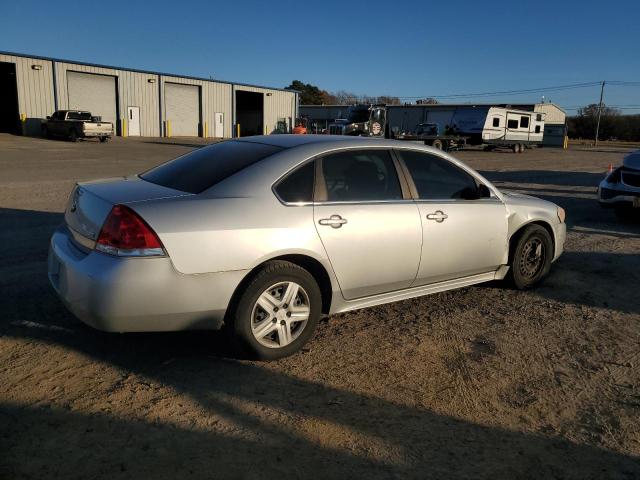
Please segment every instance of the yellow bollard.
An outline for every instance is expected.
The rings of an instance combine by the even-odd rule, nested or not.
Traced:
[[[166,137],[171,137],[171,125],[169,120],[167,120],[166,123]]]
[[[21,131],[23,136],[26,135],[26,114],[22,113],[23,114],[20,114],[21,127]]]
[[[122,119],[122,137],[126,137],[128,136],[127,123],[126,119]]]
[[[240,124],[236,124],[236,136],[239,138],[241,136],[240,133]]]
[[[204,138],[207,138],[208,136],[208,124],[206,121],[204,124]]]

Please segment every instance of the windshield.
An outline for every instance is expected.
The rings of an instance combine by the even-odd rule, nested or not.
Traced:
[[[72,120],[91,121],[91,113],[89,112],[68,112],[68,116],[67,118]]]
[[[283,150],[283,148],[265,144],[234,141],[224,141],[219,143],[198,149],[184,155],[152,169],[140,175],[143,180],[170,188],[195,194],[200,193],[245,168],[267,157]]]
[[[370,113],[368,108],[365,109],[361,108],[356,109],[349,109],[347,120],[351,123],[360,123],[369,121]]]

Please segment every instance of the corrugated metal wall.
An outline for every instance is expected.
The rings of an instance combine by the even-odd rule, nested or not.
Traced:
[[[27,135],[40,135],[40,122],[55,111],[56,107],[54,99],[57,94],[57,109],[69,109],[69,102],[67,80],[67,71],[116,76],[118,95],[117,107],[118,119],[117,131],[121,132],[128,105],[140,107],[140,136],[161,136],[165,134],[163,126],[166,121],[164,107],[164,83],[169,82],[201,86],[201,111],[202,133],[210,137],[214,137],[214,116],[217,111],[224,115],[224,138],[233,137],[234,116],[233,103],[234,89],[264,93],[264,117],[265,133],[272,133],[276,128],[278,119],[286,119],[290,127],[296,116],[296,93],[266,88],[219,82],[212,80],[196,79],[158,74],[151,72],[136,72],[124,69],[81,64],[65,61],[60,61],[5,54],[0,54],[0,61],[16,63],[16,72],[20,113],[26,115],[28,124]],[[43,66],[41,70],[34,70],[30,67],[35,64]]]
[[[53,113],[55,109],[54,100],[52,62],[48,60],[37,59],[0,54],[0,61],[16,64],[16,70],[19,114],[26,116],[25,127],[25,135],[39,135],[41,131],[41,121]],[[42,70],[33,70],[32,65],[40,65]]]
[[[223,83],[171,76],[161,76],[161,88],[162,104],[167,105],[164,98],[165,92],[164,83],[174,83],[201,86],[201,111],[202,133],[209,137],[213,137],[214,114],[217,112],[223,113],[224,117],[224,135],[226,139],[232,136],[232,112],[231,107],[232,101],[231,97],[232,85]],[[166,123],[166,108],[162,113],[162,121]]]
[[[128,106],[140,106],[140,135],[145,136],[160,136],[159,124],[158,93],[157,75],[137,72],[61,62],[55,62],[59,109],[69,109],[68,98],[67,71],[81,72],[115,76],[117,80],[118,100],[118,132],[122,127],[122,120],[125,116]]]
[[[296,116],[295,93],[250,86],[234,85],[234,96],[236,91],[247,91],[260,93],[264,93],[264,134],[271,134],[276,130],[278,119],[286,119],[290,130]]]

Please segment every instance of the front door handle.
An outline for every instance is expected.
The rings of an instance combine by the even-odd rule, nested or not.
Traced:
[[[425,215],[428,220],[434,220],[439,223],[442,223],[445,219],[449,218],[447,217],[449,216],[440,210],[437,210],[436,212]]]
[[[342,225],[347,223],[347,219],[342,218],[340,215],[334,215],[336,214],[332,215],[328,218],[322,219],[319,220],[319,224],[322,225],[326,226],[330,226],[333,228],[340,228]]]

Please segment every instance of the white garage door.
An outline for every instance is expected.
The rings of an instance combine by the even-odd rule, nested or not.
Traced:
[[[170,134],[173,136],[198,136],[199,132],[200,110],[199,87],[197,86],[169,83],[165,83],[165,93],[166,119],[170,124]]]
[[[116,124],[117,115],[116,104],[116,77],[110,76],[67,71],[67,85],[69,100],[69,109],[73,109],[89,111],[95,116],[101,116],[103,120]]]

